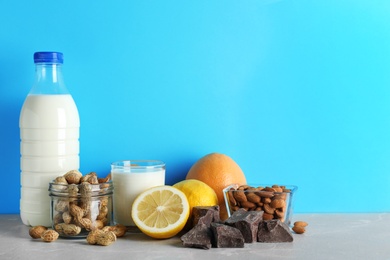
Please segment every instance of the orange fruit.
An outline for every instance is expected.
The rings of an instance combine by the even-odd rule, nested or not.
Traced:
[[[216,153],[211,153],[199,159],[190,169],[185,179],[194,179],[199,180],[205,183],[213,189],[217,195],[218,201],[220,208],[220,215],[222,221],[228,218],[222,190],[226,187],[232,184],[236,183],[241,185],[246,184],[246,180],[245,176],[243,172],[237,163],[230,157],[224,154]]]

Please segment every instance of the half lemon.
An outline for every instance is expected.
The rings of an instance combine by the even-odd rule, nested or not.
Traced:
[[[142,232],[151,237],[159,239],[163,239],[173,237],[183,229],[188,219],[190,211],[190,207],[185,194],[175,187],[165,185],[151,188],[141,193],[134,201],[132,207],[132,218],[135,224]]]

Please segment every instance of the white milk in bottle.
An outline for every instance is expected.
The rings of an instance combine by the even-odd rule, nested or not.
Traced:
[[[20,214],[23,224],[33,226],[38,225],[51,226],[50,209],[50,199],[48,191],[49,183],[58,176],[64,175],[68,170],[79,169],[79,129],[80,123],[78,111],[75,103],[65,86],[62,75],[63,54],[58,52],[38,52],[33,55],[36,66],[35,82],[22,107],[19,124],[21,143],[20,147],[21,157],[21,187]]]

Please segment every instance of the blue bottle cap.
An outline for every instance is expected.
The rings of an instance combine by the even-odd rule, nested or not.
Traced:
[[[34,55],[34,63],[63,63],[63,53],[59,52],[35,52]]]

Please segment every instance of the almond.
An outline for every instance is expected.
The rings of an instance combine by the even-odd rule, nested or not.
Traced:
[[[296,221],[295,223],[294,221],[294,226],[297,226],[304,227],[308,226],[308,223],[304,221]]]
[[[247,196],[247,200],[253,203],[258,203],[262,200],[261,199],[259,196],[252,192],[248,192],[250,193],[247,193],[246,198]]]
[[[303,234],[305,232],[305,228],[301,226],[295,226],[291,229],[296,233],[299,234]]]
[[[286,203],[285,204],[285,200],[281,199],[276,199],[272,200],[271,204],[270,202],[271,207],[276,208],[276,209],[285,207]]]
[[[272,220],[274,216],[272,214],[264,213],[263,216],[263,220]]]
[[[236,201],[241,203],[242,202],[248,201],[247,200],[247,199],[245,195],[245,192],[240,190],[236,190],[238,191],[234,192],[234,194],[233,194]]]
[[[252,202],[248,201],[245,201],[240,203],[241,207],[250,209],[255,208],[256,208],[256,204]]]
[[[276,209],[272,207],[268,204],[264,204],[263,206],[264,212],[270,214],[274,214],[275,210]]]
[[[237,203],[233,195],[233,193],[231,189],[229,192],[228,190],[228,194],[230,205],[232,206],[236,206],[237,204]]]

